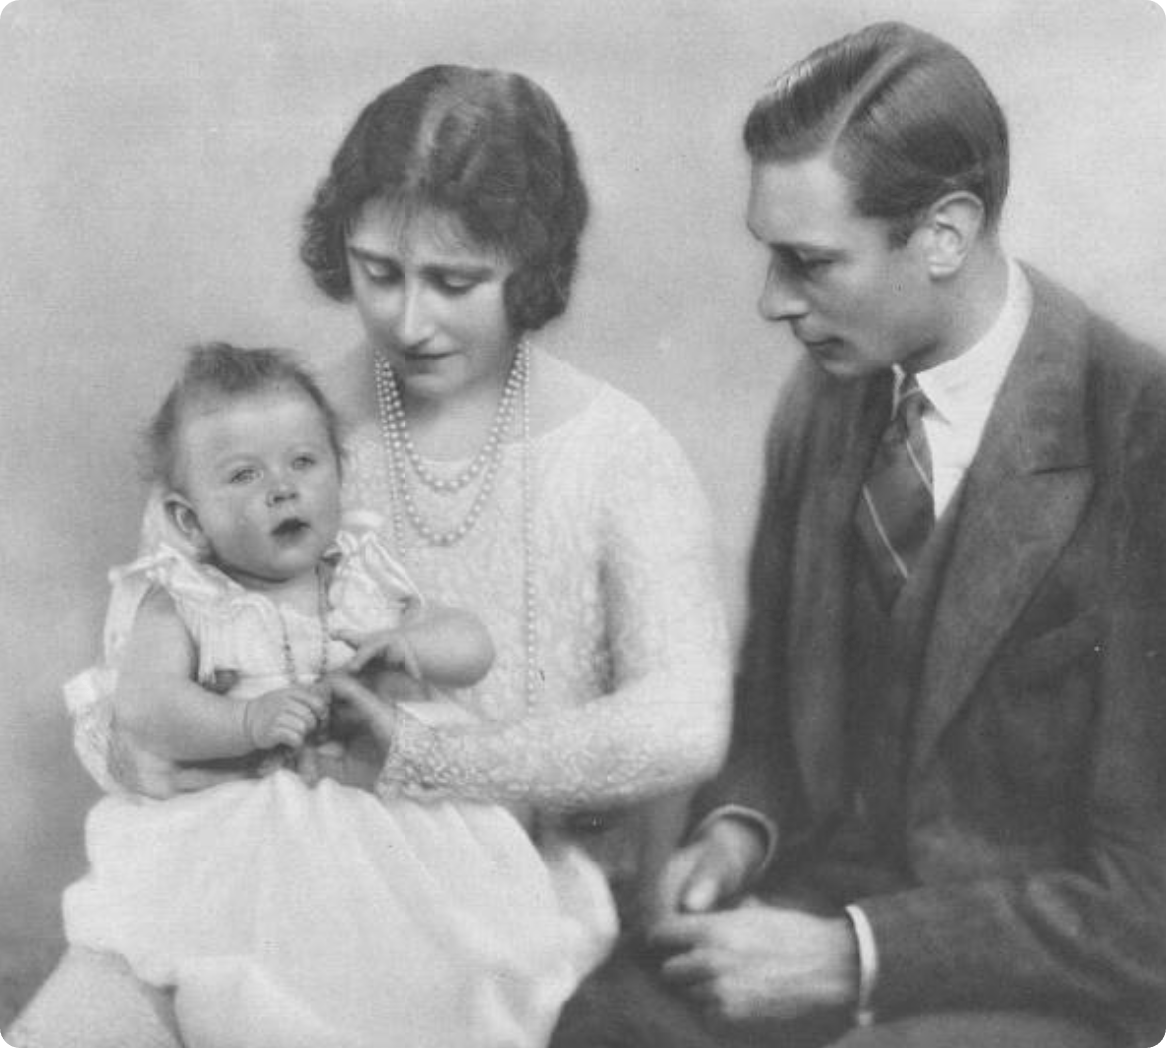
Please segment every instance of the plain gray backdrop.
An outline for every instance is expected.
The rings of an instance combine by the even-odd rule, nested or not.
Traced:
[[[723,554],[724,590],[735,624],[740,618],[741,563],[751,528],[764,423],[797,351],[786,332],[765,325],[755,312],[765,259],[742,225],[748,169],[738,139],[748,105],[779,70],[814,47],[870,21],[897,17],[938,33],[965,50],[997,91],[1010,121],[1014,145],[1013,183],[1004,223],[1006,245],[1148,340],[1166,342],[1166,17],[1146,0],[412,0],[15,0],[0,13],[0,471],[0,680],[0,957],[12,968],[29,942],[51,952],[60,935],[59,890],[83,870],[82,817],[97,793],[71,755],[60,684],[97,655],[108,568],[133,556],[142,495],[134,455],[136,434],[174,375],[181,346],[205,338],[300,347],[324,367],[359,338],[355,316],[316,293],[296,259],[299,216],[346,128],[371,96],[421,65],[442,61],[509,67],[533,76],[554,95],[573,130],[594,204],[571,309],[540,341],[642,400],[684,443],[715,505]]]

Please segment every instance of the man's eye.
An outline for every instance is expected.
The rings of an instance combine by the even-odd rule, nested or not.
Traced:
[[[435,278],[435,284],[443,293],[454,296],[464,294],[476,286],[477,281],[471,278],[454,275],[440,275]]]
[[[803,275],[813,275],[822,272],[830,263],[830,259],[819,257],[815,257],[793,256],[791,263],[793,269],[797,272]]]
[[[777,254],[778,265],[788,273],[799,278],[812,278],[820,275],[832,264],[833,259],[821,256],[806,256],[790,251],[782,251]]]

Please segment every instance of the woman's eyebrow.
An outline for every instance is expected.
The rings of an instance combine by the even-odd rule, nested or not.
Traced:
[[[427,276],[443,276],[454,275],[465,279],[484,280],[492,276],[495,272],[494,267],[487,264],[460,264],[455,262],[445,263],[437,262],[428,264],[422,267],[422,272]]]
[[[468,279],[482,280],[487,279],[495,273],[495,267],[488,263],[461,263],[454,261],[445,262],[437,261],[422,266],[422,272],[428,276],[453,274]],[[383,254],[351,243],[347,245],[348,253],[362,261],[382,264],[399,264],[396,256]]]
[[[366,261],[386,263],[395,263],[396,259],[392,256],[378,253],[351,243],[345,245],[348,253],[355,256],[360,259]]]

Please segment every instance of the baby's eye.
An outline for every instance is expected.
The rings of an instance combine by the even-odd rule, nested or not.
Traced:
[[[292,462],[293,468],[299,470],[305,470],[315,465],[317,461],[314,455],[303,454],[295,457]]]
[[[258,471],[252,467],[244,467],[231,472],[229,479],[229,483],[239,485],[248,483],[254,480],[258,475]]]

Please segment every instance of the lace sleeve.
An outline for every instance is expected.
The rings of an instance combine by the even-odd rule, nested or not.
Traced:
[[[545,808],[605,806],[665,792],[712,774],[723,757],[729,718],[729,677],[726,632],[717,590],[708,507],[688,464],[675,442],[647,416],[643,425],[616,442],[597,474],[601,502],[599,543],[602,612],[613,690],[581,705],[555,707],[552,695],[540,710],[505,725],[431,728],[403,714],[394,748],[382,772],[381,789],[423,798],[442,795],[506,802],[529,802]]]

